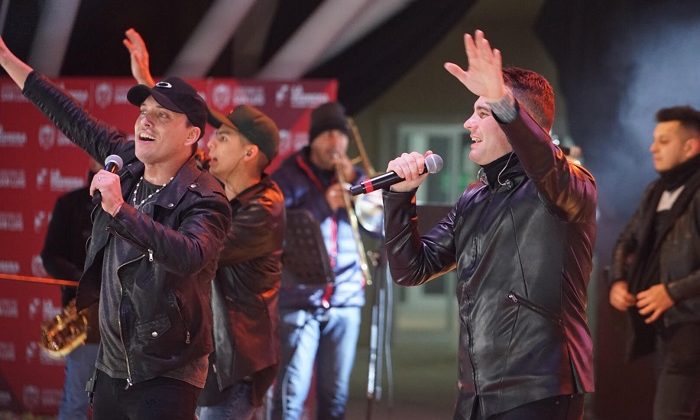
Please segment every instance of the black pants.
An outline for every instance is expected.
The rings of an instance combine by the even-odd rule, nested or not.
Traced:
[[[474,405],[473,413],[471,418],[475,420],[581,420],[583,416],[584,394],[575,394],[573,395],[565,395],[548,398],[532,402],[515,408],[508,411],[496,414],[485,419],[480,415],[480,410],[478,402]]]
[[[183,381],[164,377],[160,377],[144,382],[136,384],[126,389],[126,381],[122,379],[114,379],[98,369],[94,392],[93,407],[93,420],[193,420],[198,396],[201,390]]]
[[[688,323],[674,326],[659,333],[660,355],[660,368],[657,381],[654,405],[654,420],[682,420],[700,419],[700,323]]]

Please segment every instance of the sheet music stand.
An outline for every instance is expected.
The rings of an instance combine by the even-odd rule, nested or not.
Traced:
[[[328,253],[321,232],[319,224],[308,210],[302,209],[286,209],[286,226],[283,253],[283,280],[298,284],[321,285],[334,281],[334,275],[331,268]]]

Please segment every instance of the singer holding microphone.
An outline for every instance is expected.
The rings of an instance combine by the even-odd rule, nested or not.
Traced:
[[[405,180],[384,191],[386,246],[393,281],[402,286],[418,286],[456,268],[458,276],[457,294],[460,325],[458,373],[458,395],[454,419],[497,419],[502,420],[579,419],[583,417],[583,394],[594,391],[592,343],[586,319],[586,291],[592,266],[592,254],[596,231],[596,184],[590,173],[568,160],[548,135],[554,117],[554,96],[551,86],[542,76],[532,71],[516,68],[502,68],[501,52],[491,47],[481,31],[464,37],[468,66],[466,70],[449,62],[444,67],[477,97],[473,112],[464,123],[472,139],[469,159],[481,166],[479,182],[468,186],[446,217],[422,237],[417,232],[415,191],[428,174],[421,174],[430,153],[405,153],[390,162],[387,169]]]
[[[121,156],[124,166],[115,173],[111,163],[94,176],[90,189],[94,197],[98,191],[102,200],[92,213],[93,226],[83,273],[77,290],[77,310],[99,301],[100,344],[96,364],[96,373],[88,387],[94,392],[93,419],[193,419],[198,396],[207,377],[208,355],[212,350],[211,281],[214,276],[220,251],[230,225],[230,208],[222,187],[210,174],[199,169],[193,157],[207,119],[207,107],[194,88],[178,78],[171,77],[153,86],[136,85],[127,92],[127,99],[139,109],[135,124],[135,141],[129,141],[126,135],[87,114],[70,96],[16,57],[0,38],[0,64],[27,97],[75,143],[101,163],[111,154]]]

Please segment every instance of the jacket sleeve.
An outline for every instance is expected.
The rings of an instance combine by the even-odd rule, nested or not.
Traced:
[[[667,290],[674,302],[679,302],[691,298],[700,296],[700,267],[696,267],[697,269],[684,277],[673,281],[667,284]],[[694,209],[694,215],[692,215],[694,228],[693,236],[697,239],[700,234],[700,193],[696,193],[693,203],[689,207],[689,209]]]
[[[282,241],[284,233],[284,206],[281,194],[270,191],[261,197],[248,203],[235,214],[222,251],[220,257],[220,265],[231,265],[260,257],[273,252],[282,250]]]
[[[635,213],[619,236],[613,249],[610,271],[608,279],[609,286],[618,281],[628,281],[629,271],[630,265],[638,246],[637,234],[639,227],[639,223],[641,216],[641,207]]]
[[[129,158],[123,150],[133,148],[133,144],[127,140],[125,135],[115,128],[96,119],[88,113],[71,97],[64,91],[35,71],[28,75],[23,91],[24,95],[48,118],[63,132],[65,136],[99,162],[103,162],[105,158],[111,154],[119,154],[126,162]]]
[[[454,223],[457,205],[427,234],[422,237],[418,234],[415,198],[415,192],[401,193],[385,191],[383,191],[385,224],[386,249],[390,270],[395,283],[406,286],[420,285],[436,277],[453,269],[455,265],[455,247],[453,233]]]
[[[528,176],[535,184],[541,196],[558,215],[568,222],[581,222],[590,220],[590,216],[595,214],[597,199],[595,180],[589,172],[580,166],[569,161],[561,150],[552,142],[551,138],[532,118],[522,107],[518,106],[516,101],[517,116],[512,122],[508,123],[499,122]]]
[[[198,200],[191,200],[186,208],[180,209],[179,226],[175,229],[154,221],[151,217],[140,212],[131,206],[125,204],[110,222],[110,228],[115,230],[117,234],[136,245],[167,270],[181,274],[196,273],[212,260],[217,260],[230,225],[230,206],[223,195],[211,193],[207,196],[203,196]]]

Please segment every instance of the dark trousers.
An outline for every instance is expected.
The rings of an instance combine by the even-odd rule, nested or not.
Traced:
[[[93,420],[193,420],[198,396],[201,390],[183,381],[164,377],[160,377],[144,382],[135,384],[127,389],[125,380],[112,378],[98,370],[94,389],[93,408]]]
[[[498,414],[491,416],[486,419],[481,416],[478,401],[474,406],[473,413],[471,418],[475,420],[579,420],[583,419],[584,394],[575,394],[573,395],[565,395],[548,398],[532,402]]]
[[[685,420],[700,419],[700,323],[689,323],[674,326],[659,332],[660,368],[657,382],[654,406],[654,420]]]

